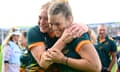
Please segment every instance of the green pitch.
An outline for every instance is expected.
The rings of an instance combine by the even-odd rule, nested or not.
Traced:
[[[0,72],[2,72],[2,59],[3,53],[1,45],[0,46]]]
[[[112,71],[112,72],[116,72],[117,67],[117,63],[113,66]]]

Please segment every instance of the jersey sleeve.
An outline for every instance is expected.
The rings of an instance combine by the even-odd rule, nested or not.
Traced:
[[[80,48],[84,45],[87,44],[92,44],[90,40],[90,38],[88,34],[89,33],[84,33],[82,36],[75,41],[76,42],[76,46],[75,51],[78,52],[79,52]]]
[[[30,28],[27,33],[27,38],[28,48],[31,49],[32,47],[39,46],[45,46],[44,39],[44,37],[43,37],[41,32],[40,31],[37,27],[32,27],[34,28]]]

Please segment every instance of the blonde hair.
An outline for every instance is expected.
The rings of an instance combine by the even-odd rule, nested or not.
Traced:
[[[97,39],[97,37],[95,33],[91,28],[90,30],[89,28],[88,33],[90,37],[91,42],[94,44],[96,43]]]
[[[68,3],[68,0],[52,0],[50,1],[49,1],[43,4],[40,9],[48,9],[51,4],[51,3],[55,2],[59,2]]]
[[[2,48],[3,47],[8,44],[8,43],[13,35],[12,32],[18,31],[17,30],[17,29],[13,27],[13,28],[10,29],[8,34],[4,40],[2,44]]]
[[[68,3],[56,1],[57,2],[52,2],[48,10],[48,14],[51,15],[56,15],[62,13],[62,15],[66,18],[70,17],[68,16],[73,16],[72,13],[70,5]]]
[[[48,1],[48,2],[43,4],[40,9],[48,9],[52,1]]]

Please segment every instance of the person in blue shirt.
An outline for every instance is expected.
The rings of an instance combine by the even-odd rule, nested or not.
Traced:
[[[13,31],[15,32],[10,32],[8,36],[6,38],[4,42],[5,42],[3,46],[4,50],[4,58],[3,56],[4,60],[4,72],[19,72],[20,64],[20,59],[21,51],[18,45],[18,41],[20,34],[20,32],[18,31]]]

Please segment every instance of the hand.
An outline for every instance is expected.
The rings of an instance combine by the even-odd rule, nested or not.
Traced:
[[[72,33],[71,33],[69,29],[66,28],[63,33],[60,39],[66,44],[71,42],[73,39]]]
[[[42,54],[40,62],[40,66],[45,69],[46,69],[53,63],[52,59],[47,56],[47,52],[44,52],[44,54]]]
[[[101,72],[110,72],[110,70],[109,69],[105,67],[106,68],[103,68]]]
[[[88,32],[88,26],[85,24],[81,24],[75,23],[73,24],[69,27],[70,33],[71,31],[74,38],[78,37],[78,38],[83,34],[87,32]]]
[[[49,49],[48,52],[49,52],[48,56],[49,54],[48,58],[49,57],[56,63],[60,63],[64,64],[65,62],[65,58],[66,58],[63,54],[62,52],[57,49]]]
[[[109,68],[107,68],[107,72],[111,72]]]

